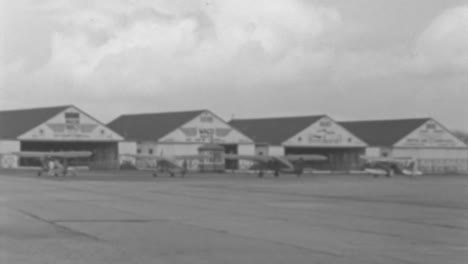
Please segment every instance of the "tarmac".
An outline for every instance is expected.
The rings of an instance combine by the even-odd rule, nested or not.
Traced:
[[[72,178],[36,177],[33,172],[2,171],[0,175],[0,264],[39,263],[86,263],[90,264],[111,263],[188,263],[192,264],[227,263],[272,263],[357,263],[361,264],[398,263],[408,264],[419,263],[468,263],[468,176],[433,176],[380,178],[358,175],[307,175],[301,178],[284,174],[278,179],[267,177],[260,179],[254,175],[208,174],[188,175],[184,178],[151,177],[150,173],[134,172],[87,172]]]

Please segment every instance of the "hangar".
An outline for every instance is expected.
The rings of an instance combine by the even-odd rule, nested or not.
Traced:
[[[7,168],[35,166],[39,166],[38,161],[25,158],[18,159],[17,157],[8,153],[19,151],[58,151],[87,150],[93,152],[93,156],[89,159],[83,160],[77,160],[71,163],[71,165],[83,165],[98,168],[109,168],[115,166],[118,150],[118,144],[123,138],[100,122],[91,116],[75,106],[71,105],[53,107],[15,110],[0,111],[0,144],[1,166]]]
[[[440,123],[431,118],[418,118],[415,119],[377,120],[363,121],[353,121],[341,122],[339,123],[366,142],[369,146],[366,150],[366,155],[380,157],[408,157],[416,159],[419,170],[425,173],[464,173],[468,172],[468,146],[454,135]]]
[[[218,145],[223,147],[225,153],[240,154],[248,154],[252,155],[254,152],[254,145],[251,139],[231,126],[215,114],[208,110],[196,110],[192,111],[136,114],[130,114],[122,115],[109,123],[108,126],[116,131],[128,140],[136,143],[137,148],[136,153],[163,156],[170,156],[199,154],[203,148],[210,149],[210,145]],[[222,160],[222,165],[229,169],[237,169],[239,166],[238,162]],[[197,161],[189,161],[187,165],[191,171],[199,168]]]
[[[278,156],[292,154],[320,154],[328,157],[328,161],[320,165],[318,169],[335,170],[347,170],[359,167],[359,156],[363,154],[367,145],[360,139],[351,133],[325,114],[316,116],[283,117],[275,118],[241,119],[234,119],[230,121],[230,124],[254,140],[256,147],[256,154]]]

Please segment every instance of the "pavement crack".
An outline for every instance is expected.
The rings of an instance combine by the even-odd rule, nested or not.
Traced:
[[[102,239],[96,236],[92,235],[79,231],[76,230],[63,225],[58,224],[57,222],[45,219],[35,214],[19,209],[14,208],[16,209],[15,210],[29,217],[42,222],[49,224],[53,226],[57,229],[61,231],[66,232],[71,234],[89,239],[96,241],[103,241]]]
[[[62,220],[55,220],[52,222],[57,223],[143,223],[160,222],[164,222],[169,220],[161,219],[64,219]]]

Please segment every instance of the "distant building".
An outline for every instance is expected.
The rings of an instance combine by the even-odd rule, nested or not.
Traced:
[[[19,159],[9,153],[19,151],[59,151],[86,150],[94,153],[90,160],[82,161],[82,165],[86,165],[104,168],[114,167],[116,164],[119,142],[123,140],[122,137],[91,116],[75,106],[71,105],[53,107],[0,111],[0,154],[1,162],[0,167],[9,168],[14,168],[20,166],[39,166],[38,161],[27,159]]]
[[[340,124],[366,142],[369,146],[366,150],[366,154],[370,156],[385,157],[410,157],[416,159],[418,162],[419,169],[426,173],[451,173],[468,172],[468,146],[454,135],[440,123],[431,118],[420,118],[418,119],[382,120],[362,121],[354,121],[340,122]]]
[[[360,139],[354,135],[341,125],[326,115],[318,115],[316,116],[284,117],[270,118],[242,119],[233,119],[228,123],[254,140],[256,146],[255,150],[257,155],[269,155],[278,156],[292,154],[318,154],[328,156],[328,161],[318,164],[316,168],[332,170],[347,170],[359,167],[359,156],[363,154],[367,145]]]
[[[135,114],[128,114],[122,115],[109,123],[108,126],[124,136],[127,141],[135,142],[137,148],[135,153],[142,154],[160,156],[170,156],[198,154],[202,146],[209,144],[217,144],[223,147],[225,152],[235,154],[248,154],[252,155],[254,152],[254,145],[252,140],[247,136],[227,123],[209,110],[197,110],[194,111]],[[238,162],[228,161],[226,165],[228,169],[238,169]],[[195,160],[188,163],[189,169],[196,169],[198,165]]]

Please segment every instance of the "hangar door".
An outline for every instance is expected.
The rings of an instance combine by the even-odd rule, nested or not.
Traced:
[[[316,154],[325,156],[329,159],[327,161],[319,162],[314,162],[310,163],[311,167],[321,170],[345,170],[358,169],[360,165],[359,164],[359,156],[364,154],[365,148],[317,148],[295,147],[285,147],[285,155],[300,154]]]

